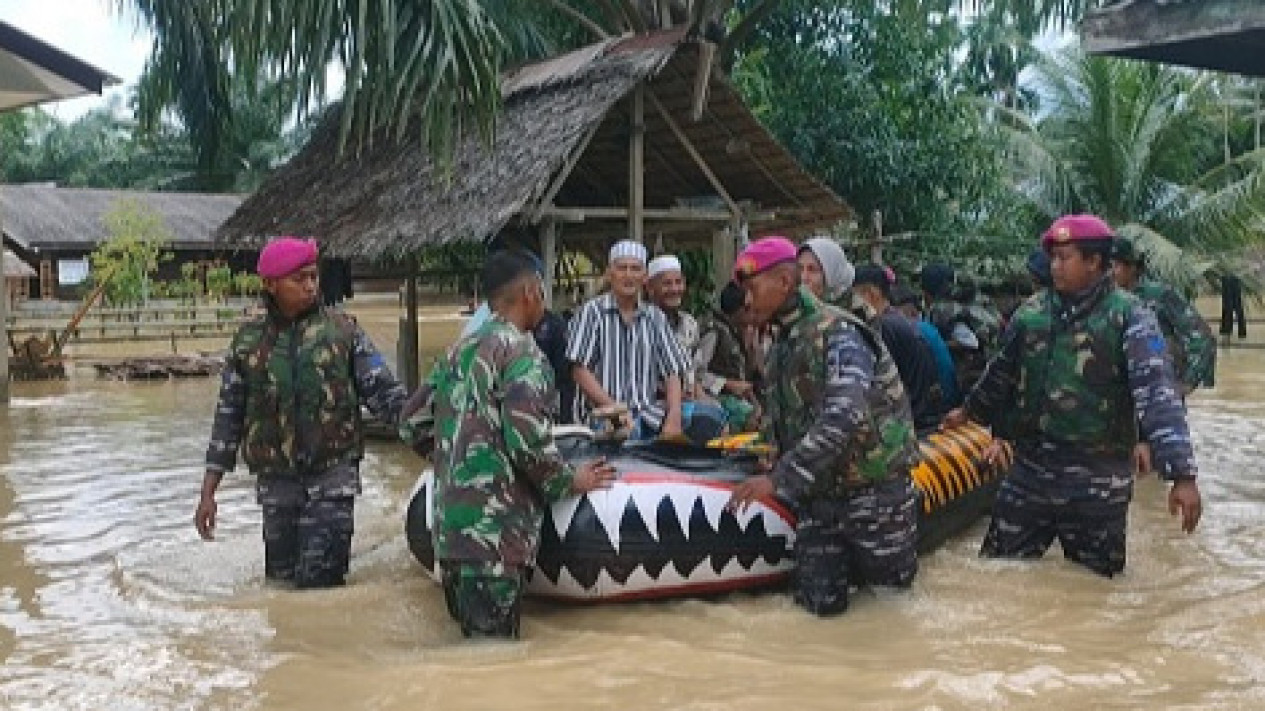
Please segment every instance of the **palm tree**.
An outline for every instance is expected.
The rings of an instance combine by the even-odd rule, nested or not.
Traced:
[[[244,80],[249,90],[262,80],[281,79],[294,83],[296,103],[282,114],[303,117],[324,103],[328,68],[334,64],[344,71],[342,137],[355,147],[383,126],[394,130],[397,138],[416,116],[428,146],[440,156],[448,154],[458,136],[471,127],[486,137],[492,132],[499,101],[498,74],[504,62],[538,56],[609,36],[682,26],[717,42],[720,66],[729,68],[739,48],[781,3],[802,2],[807,13],[815,11],[815,2],[795,0],[112,0],[116,8],[137,18],[154,33],[155,41],[139,94],[139,116],[143,126],[160,126],[164,112],[173,107],[194,139],[199,162],[205,170],[216,164],[236,118],[232,106],[234,83]],[[1101,0],[901,0],[902,5],[927,5],[942,13],[954,8],[1011,18],[1029,36],[1050,23],[1072,23]],[[879,0],[850,0],[856,5],[873,5]]]
[[[1252,150],[1222,162],[1217,104],[1208,77],[1152,64],[1085,56],[1074,50],[1048,57],[1038,66],[1043,108],[1039,120],[1008,112],[1018,190],[1046,219],[1070,212],[1094,212],[1118,227],[1122,234],[1137,239],[1161,277],[1190,292],[1244,246],[1261,241],[1265,212],[1265,151]]]

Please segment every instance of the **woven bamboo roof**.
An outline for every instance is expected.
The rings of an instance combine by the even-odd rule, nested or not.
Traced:
[[[662,105],[733,200],[756,217],[752,230],[796,233],[837,222],[850,214],[846,205],[824,185],[804,171],[748,110],[732,85],[716,71],[709,72],[707,104],[700,121],[691,120],[700,45],[677,31],[609,40],[507,74],[503,82],[504,108],[490,147],[472,138],[457,147],[449,182],[421,146],[415,126],[400,143],[381,137],[357,155],[349,148],[340,159],[337,149],[338,108],[331,109],[306,147],[251,195],[217,232],[217,238],[232,246],[255,246],[272,235],[297,234],[317,236],[326,251],[343,256],[392,259],[424,246],[463,240],[486,240],[509,225],[537,224],[543,201],[556,191],[552,206],[581,216],[585,208],[627,208],[629,188],[630,93],[645,80],[645,207],[657,215],[647,220],[646,235],[670,229],[675,239],[708,238],[718,226],[715,221],[690,223],[672,218],[701,204],[725,207],[708,179],[651,102]],[[626,232],[625,221],[606,217],[577,219],[563,227],[564,237],[618,237]]]

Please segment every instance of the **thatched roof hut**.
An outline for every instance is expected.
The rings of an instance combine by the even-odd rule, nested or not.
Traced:
[[[1265,77],[1265,4],[1258,0],[1125,0],[1088,13],[1081,27],[1085,46],[1090,53],[1133,58]]]
[[[50,184],[0,185],[0,227],[6,240],[22,252],[38,253],[90,250],[108,237],[104,217],[121,202],[132,201],[161,216],[173,235],[169,249],[211,249],[214,230],[241,204],[242,198],[238,195],[132,191],[58,187]]]
[[[4,245],[26,263],[37,267],[37,293],[46,298],[73,298],[77,280],[87,276],[86,256],[109,237],[104,217],[123,202],[130,201],[161,217],[172,237],[165,247],[175,258],[161,265],[158,274],[161,279],[179,276],[182,263],[226,259],[239,268],[249,262],[246,254],[226,254],[213,240],[213,232],[242,202],[238,195],[149,192],[58,187],[50,184],[26,184],[22,185],[0,185],[0,229]]]
[[[746,108],[733,86],[712,66],[710,45],[675,31],[610,40],[509,73],[503,83],[504,107],[490,148],[471,138],[457,148],[449,182],[411,130],[401,144],[383,136],[357,154],[337,155],[338,111],[331,109],[308,145],[241,205],[216,234],[229,245],[247,246],[279,234],[312,234],[321,239],[327,251],[342,256],[390,258],[449,241],[487,239],[508,227],[557,229],[569,246],[598,237],[604,242],[644,227],[646,239],[707,240],[723,229],[800,232],[848,218],[849,208],[825,186],[806,173]]]

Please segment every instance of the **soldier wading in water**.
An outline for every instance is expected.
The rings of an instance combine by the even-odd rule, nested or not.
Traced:
[[[839,614],[848,608],[849,583],[908,587],[917,572],[915,491],[909,474],[919,455],[909,405],[894,363],[878,337],[855,316],[818,301],[800,282],[796,248],[785,238],[771,237],[751,243],[736,260],[735,277],[747,291],[750,320],[759,325],[773,324],[776,336],[768,357],[764,395],[767,427],[765,438],[780,454],[770,473],[749,478],[735,488],[730,504],[737,509],[775,493],[793,504],[797,515],[795,602],[820,616]]]
[[[454,344],[405,407],[400,436],[434,464],[434,548],[440,567],[448,609],[466,636],[518,637],[521,601],[527,570],[534,564],[545,504],[610,486],[615,470],[601,459],[574,469],[561,458],[552,436],[558,401],[549,364],[530,335],[545,313],[543,284],[531,261],[519,254],[501,251],[488,259],[482,274],[482,290],[488,297],[493,317]]]
[[[1124,570],[1126,518],[1133,487],[1132,458],[1144,472],[1148,455],[1160,477],[1173,483],[1168,496],[1170,512],[1181,515],[1182,530],[1192,532],[1200,521],[1201,503],[1194,458],[1182,401],[1155,317],[1136,297],[1114,286],[1110,253],[1114,236],[1110,226],[1092,215],[1071,215],[1057,219],[1042,237],[1042,247],[1050,254],[1053,289],[1040,292],[1016,310],[1001,340],[1001,346],[961,408],[946,415],[945,426],[955,426],[969,419],[992,427],[995,435],[1015,443],[1015,466],[1002,483],[980,554],[990,557],[1040,558],[1057,536],[1067,558],[1108,577]]]
[[[348,568],[353,527],[353,498],[360,493],[359,462],[363,455],[363,430],[360,417],[361,401],[386,422],[395,423],[406,395],[365,333],[346,314],[320,306],[316,242],[284,237],[270,242],[261,253],[257,271],[264,280],[266,314],[240,328],[232,340],[224,368],[195,524],[203,539],[212,539],[217,513],[215,495],[224,473],[235,468],[238,446],[251,473],[255,475],[258,501],[262,505],[266,578],[307,589],[342,585]]]

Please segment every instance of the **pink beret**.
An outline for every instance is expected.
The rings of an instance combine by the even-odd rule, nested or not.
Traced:
[[[1066,243],[1076,241],[1099,240],[1109,240],[1114,238],[1114,233],[1110,226],[1099,217],[1088,214],[1064,215],[1054,221],[1042,236],[1041,244],[1043,248],[1048,249],[1055,243]]]
[[[278,237],[267,244],[260,254],[256,270],[260,276],[266,278],[281,278],[305,266],[316,263],[318,252],[315,240],[292,237]]]
[[[735,279],[739,281],[754,276],[782,263],[797,261],[797,250],[794,244],[784,237],[773,236],[763,238],[750,243],[742,251],[736,259],[734,270]]]

